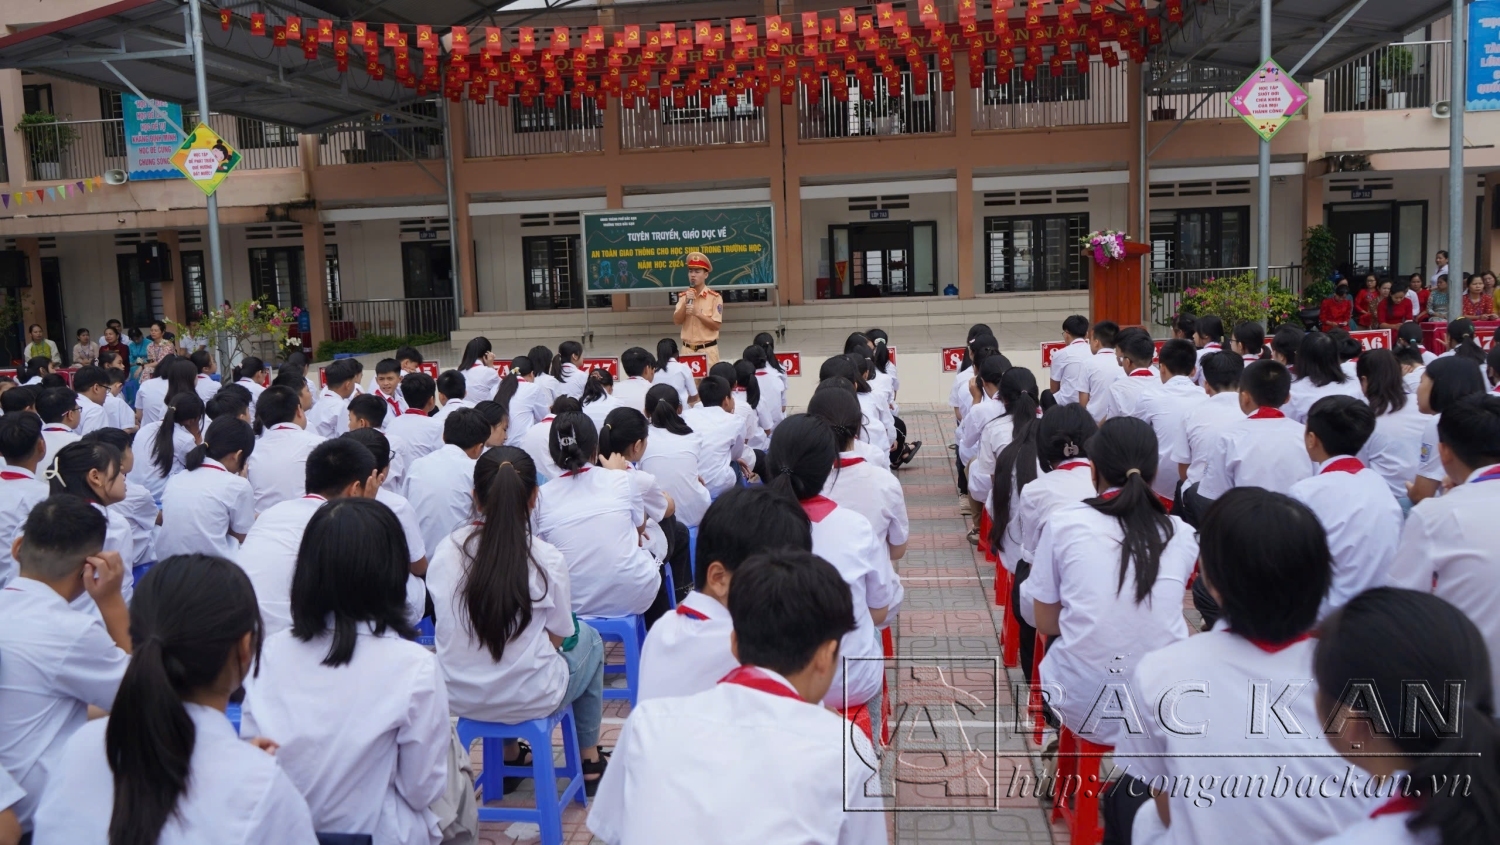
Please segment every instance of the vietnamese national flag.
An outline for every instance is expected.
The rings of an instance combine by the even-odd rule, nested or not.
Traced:
[[[252,35],[258,36],[262,36],[266,35],[266,17],[264,13],[251,13],[251,26],[250,31]]]

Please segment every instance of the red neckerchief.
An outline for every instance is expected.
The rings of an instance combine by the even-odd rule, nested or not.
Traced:
[[[12,470],[0,471],[0,480],[34,480],[35,476]]]
[[[1358,458],[1346,456],[1330,463],[1318,473],[1325,474],[1333,472],[1343,472],[1354,474],[1365,468],[1365,466]]]
[[[1172,512],[1173,501],[1159,494],[1155,494],[1153,490],[1153,493],[1164,506],[1168,513]],[[1121,491],[1117,488],[1108,491],[1098,496],[1102,500],[1107,501],[1117,497]]]
[[[577,475],[581,475],[591,469],[591,466],[587,466],[575,471],[568,471],[563,473],[559,478],[564,478]]]
[[[427,416],[426,412],[420,409],[414,408],[408,408],[407,410],[402,412],[401,415],[414,415]]]
[[[755,373],[756,376],[765,376],[770,374],[769,370],[757,370]]]
[[[679,604],[676,609],[677,615],[683,616],[698,621],[708,621],[709,617],[700,611],[691,608],[684,604]]]
[[[1156,375],[1148,368],[1144,368],[1131,371],[1128,375],[1131,377],[1150,377]]]
[[[1423,805],[1421,799],[1415,796],[1403,795],[1398,795],[1383,803],[1370,814],[1371,819],[1386,815],[1419,811]]]
[[[300,430],[295,424],[289,423],[282,423],[271,426],[271,431],[292,430]]]
[[[1500,466],[1486,472],[1466,483],[1483,483],[1483,482],[1500,480]]]
[[[74,429],[70,429],[63,425],[59,424],[48,424],[43,426],[43,431],[48,432],[72,432]]]
[[[816,523],[820,522],[838,506],[834,501],[823,496],[819,495],[801,501],[802,506],[812,522]]]
[[[1274,642],[1237,635],[1264,652],[1270,654],[1275,654],[1293,645],[1314,638],[1313,631],[1308,631],[1281,642]],[[1235,633],[1232,628],[1226,629],[1231,633]]]
[[[854,457],[852,458],[840,458],[838,462],[838,468],[845,468],[865,462],[865,459],[861,457]]]
[[[1086,460],[1073,460],[1056,466],[1054,471],[1066,471],[1074,469],[1087,467],[1091,466],[1090,462]]]
[[[395,415],[400,415],[401,413],[400,407],[398,401],[391,397],[387,397],[381,394]]]
[[[1247,416],[1248,419],[1276,419],[1285,418],[1285,414],[1280,410],[1276,408],[1266,407],[1260,407],[1254,412]]]
[[[307,494],[302,497],[303,499],[308,500],[316,500],[321,501],[326,503],[328,500],[327,498],[317,494]]]
[[[729,673],[717,683],[740,685],[769,694],[804,701],[799,694],[761,669],[752,666],[742,665]]]
[[[1206,344],[1203,348],[1205,350],[1214,351],[1218,351],[1222,349],[1221,344],[1216,342],[1211,342]]]
[[[200,469],[207,469],[222,472],[227,472],[227,468],[217,464],[211,464],[206,461],[200,466]]]
[[[1247,363],[1252,363],[1261,359],[1259,355],[1244,354],[1242,357],[1243,361]]]

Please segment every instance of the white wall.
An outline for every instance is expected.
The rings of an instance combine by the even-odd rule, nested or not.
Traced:
[[[849,212],[849,198],[802,200],[801,207],[804,295],[808,302],[816,297],[816,280],[820,275],[821,264],[828,259],[828,226],[838,224],[871,222],[868,212]],[[910,194],[908,209],[890,209],[888,221],[937,221],[937,291],[958,282],[956,256],[959,245],[956,228],[955,195],[950,193]]]
[[[334,237],[328,240],[338,246],[342,298],[352,300],[401,298],[404,293],[402,261],[398,220],[368,220],[336,223]]]

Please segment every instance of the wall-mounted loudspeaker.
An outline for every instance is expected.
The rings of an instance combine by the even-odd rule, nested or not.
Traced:
[[[1450,101],[1435,101],[1431,108],[1431,114],[1434,119],[1451,119],[1451,105]]]
[[[105,183],[109,185],[120,185],[125,184],[128,180],[128,174],[125,170],[117,169],[111,169],[105,171],[103,178]]]

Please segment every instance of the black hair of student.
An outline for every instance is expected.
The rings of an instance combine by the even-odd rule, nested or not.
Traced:
[[[252,401],[253,397],[249,389],[240,384],[232,383],[222,385],[216,392],[214,396],[225,395],[237,398],[248,408]]]
[[[759,485],[751,488],[735,487],[714,500],[705,513],[698,528],[695,556],[704,563],[696,569],[694,588],[700,591],[706,588],[708,565],[717,561],[732,575],[750,558],[759,554],[773,554],[784,550],[810,553],[812,546],[811,521],[802,506]]]
[[[786,418],[773,431],[766,460],[771,477],[769,485],[772,490],[792,498],[799,502],[820,495],[838,457],[838,445],[835,441],[835,434],[828,422],[821,417],[808,414],[796,414]]]
[[[152,462],[163,478],[170,476],[175,455],[174,434],[176,426],[201,421],[205,414],[204,404],[199,396],[193,392],[180,394],[168,403],[153,443]]]
[[[1338,353],[1338,358],[1341,363],[1357,359],[1362,351],[1361,345],[1345,329],[1335,326],[1326,333],[1334,343]]]
[[[1277,328],[1272,337],[1272,349],[1286,361],[1288,366],[1294,367],[1298,366],[1298,352],[1302,344],[1303,338],[1306,333],[1301,327],[1284,325]]]
[[[79,393],[85,393],[93,387],[100,385],[108,387],[110,383],[109,375],[104,368],[99,366],[90,365],[82,367],[73,375],[73,389]]]
[[[998,394],[1005,407],[1012,430],[1011,442],[997,455],[993,469],[992,542],[998,543],[1004,537],[1012,506],[1012,486],[1017,494],[1036,477],[1037,453],[1036,431],[1039,423],[1037,412],[1039,400],[1039,388],[1034,375],[1029,369],[1017,367],[1007,371],[1001,379]],[[996,424],[1005,424],[1004,420],[996,420]]]
[[[378,428],[383,425],[388,412],[388,403],[373,394],[363,393],[352,397],[348,405],[348,412],[357,418],[367,422],[372,428]]]
[[[877,370],[883,374],[887,372],[886,368],[889,362],[890,354],[888,347],[889,337],[885,331],[877,328],[873,328],[863,333],[870,340],[874,347],[873,358]]]
[[[603,424],[598,433],[598,453],[600,457],[609,457],[615,454],[624,452],[632,447],[638,442],[645,441],[649,435],[649,424],[643,413],[633,408],[621,407],[611,410],[606,416]]]
[[[678,358],[679,354],[679,350],[677,342],[670,338],[662,338],[656,343],[655,361],[656,359],[658,369],[665,368],[669,362]]]
[[[728,605],[735,632],[738,658],[742,664],[760,667],[788,676],[804,670],[820,648],[830,641],[837,641],[857,627],[851,591],[839,572],[830,563],[808,551],[786,549],[755,555],[744,561],[735,572]]]
[[[627,377],[640,377],[647,367],[656,368],[656,362],[650,352],[640,347],[631,347],[622,352],[620,358],[621,367]]]
[[[118,384],[123,384],[129,380],[129,372],[124,369],[120,369],[108,368],[106,371],[109,376],[111,385]]]
[[[984,333],[971,338],[966,345],[965,360],[964,368],[975,368],[985,357],[998,351],[999,345],[997,340],[992,334]]]
[[[330,647],[321,664],[330,667],[344,666],[352,660],[360,632],[368,623],[377,637],[390,630],[407,639],[415,639],[417,633],[407,620],[406,591],[410,563],[409,549],[400,521],[387,505],[370,498],[354,497],[329,501],[317,509],[303,534],[290,589],[291,635],[305,644],[332,630]],[[337,438],[332,441],[357,452],[373,464],[373,457],[362,445]]]
[[[96,360],[98,365],[102,368],[107,368],[107,365],[115,362],[121,360],[121,356],[116,352],[106,349],[101,349],[100,353]]]
[[[824,419],[832,431],[838,449],[842,451],[849,447],[858,436],[864,423],[862,410],[855,392],[846,389],[824,388],[825,381],[816,389],[807,406],[807,413]]]
[[[217,391],[205,404],[205,413],[210,420],[217,420],[221,418],[232,418],[237,419],[249,409],[249,401],[236,393],[227,392],[229,385]]]
[[[213,363],[213,359],[210,353],[204,349],[197,349],[188,356],[188,360],[192,362],[197,369],[199,373],[203,373],[210,369]]]
[[[720,377],[730,386],[731,390],[737,386],[738,378],[738,374],[733,363],[728,361],[722,360],[709,368],[708,375]]]
[[[186,393],[197,394],[196,386],[199,369],[191,360],[179,359],[166,367],[167,390],[163,400],[168,403],[177,396]]]
[[[378,361],[376,365],[375,371],[377,375],[384,375],[400,373],[400,363],[394,358],[385,358]]]
[[[833,378],[840,378],[846,381],[857,390],[856,383],[858,379],[858,369],[846,355],[838,355],[824,361],[819,370],[819,376],[820,382]]]
[[[123,458],[117,449],[99,442],[84,443],[80,441],[69,444],[54,455],[48,469],[50,494],[55,495],[72,495],[92,503],[103,504],[88,482],[89,471],[96,470],[107,479],[121,472]]]
[[[1290,395],[1291,375],[1287,367],[1274,360],[1264,359],[1252,363],[1244,369],[1240,381],[1240,390],[1250,396],[1257,406],[1264,407],[1278,408],[1286,403]]]
[[[1296,357],[1298,380],[1307,380],[1320,387],[1333,383],[1343,384],[1348,378],[1341,367],[1337,343],[1328,334],[1320,332],[1311,332],[1303,335]]]
[[[1012,369],[1011,363],[1003,354],[995,353],[985,358],[978,367],[978,377],[984,384],[999,385],[1005,373]]]
[[[196,742],[196,727],[183,703],[185,698],[216,683],[229,661],[238,659],[239,644],[250,635],[253,668],[258,665],[264,630],[253,587],[243,569],[223,558],[207,555],[176,555],[157,563],[137,586],[129,609],[132,656],[121,681],[105,731],[105,755],[113,777],[112,809],[108,833],[108,845],[149,845],[157,842],[189,787],[191,759]]]
[[[1316,435],[1330,456],[1352,456],[1358,454],[1375,430],[1376,415],[1367,402],[1351,396],[1336,395],[1323,397],[1314,403],[1309,410],[1306,421],[1307,430]]]
[[[1332,581],[1332,561],[1325,534],[1316,517],[1301,501],[1257,487],[1234,488],[1214,502],[1205,515],[1200,530],[1200,556],[1202,573],[1219,594],[1225,617],[1231,619],[1234,633],[1258,642],[1281,645],[1307,632],[1316,623],[1319,609]],[[1358,403],[1352,397],[1340,397]]]
[[[368,450],[355,443],[337,437],[319,444],[309,454],[305,467],[304,488],[308,494],[319,495],[330,498],[340,493],[354,483],[364,483],[375,471],[375,462]]]
[[[492,344],[487,337],[479,336],[468,341],[464,348],[458,368],[461,372],[469,369],[482,359],[485,354],[493,352]]]
[[[1395,353],[1387,349],[1374,349],[1361,355],[1356,364],[1356,374],[1363,382],[1363,391],[1372,410],[1377,417],[1404,409],[1409,399],[1405,390],[1401,365]]]
[[[1097,497],[1086,502],[1098,511],[1119,521],[1123,534],[1117,590],[1123,590],[1128,573],[1134,571],[1134,600],[1138,604],[1147,598],[1158,577],[1161,556],[1174,534],[1173,524],[1165,506],[1151,486],[1158,470],[1159,444],[1151,425],[1134,417],[1111,417],[1085,445],[1098,477],[1119,490],[1118,494],[1108,499]]]
[[[37,356],[30,359],[26,362],[26,380],[42,375],[44,371],[50,371],[52,364],[52,360],[46,356]]]
[[[550,587],[545,569],[536,567],[543,583],[540,597],[531,595],[530,572],[535,563],[531,555],[530,503],[537,486],[537,472],[533,459],[524,450],[507,445],[488,449],[475,464],[474,477],[476,508],[482,518],[478,523],[479,528],[468,536],[462,548],[465,564],[460,594],[466,617],[465,628],[499,663],[507,645],[531,623],[534,602],[545,597]]]
[[[476,404],[473,410],[479,414],[491,428],[500,425],[508,420],[508,411],[505,405],[492,400],[485,400]]]
[[[1204,382],[1212,387],[1218,392],[1234,391],[1238,389],[1245,364],[1241,357],[1231,352],[1221,351],[1208,354],[1199,361],[1199,367]]]
[[[1396,331],[1396,347],[1409,346],[1418,347],[1422,346],[1424,338],[1420,323],[1409,321],[1401,324]]]
[[[165,354],[157,361],[155,370],[153,372],[153,377],[166,380],[167,376],[166,368],[179,359],[175,354],[170,352]]]
[[[1492,347],[1486,358],[1486,367],[1489,373],[1491,383],[1500,383],[1500,366],[1500,343],[1492,343]]]
[[[1471,362],[1456,355],[1435,360],[1424,369],[1424,376],[1433,381],[1428,403],[1434,413],[1441,414],[1465,397],[1484,393],[1486,388],[1482,372]]]
[[[1265,333],[1264,327],[1261,323],[1248,321],[1240,323],[1233,328],[1233,339],[1238,342],[1245,351],[1244,353],[1264,357]]]
[[[844,354],[854,353],[857,350],[870,350],[873,356],[872,344],[869,339],[863,333],[857,332],[853,332],[847,336],[843,348]]]
[[[1399,363],[1404,367],[1408,365],[1415,367],[1424,367],[1424,358],[1420,350],[1413,346],[1402,346],[1398,344],[1394,350],[1396,356]]]
[[[43,390],[61,388],[70,388],[67,380],[61,375],[54,372],[42,376],[39,385]]]
[[[308,366],[307,355],[300,351],[295,351],[286,356],[285,362],[285,366],[294,366],[302,368],[305,373]]]
[[[855,366],[866,389],[860,392],[871,392],[870,384],[875,377],[876,373],[872,354],[868,348],[857,346],[855,351],[847,354]],[[992,352],[993,355],[998,355],[998,352]]]
[[[247,461],[254,452],[256,441],[253,431],[250,425],[237,417],[227,416],[213,420],[204,434],[203,441],[185,456],[184,465],[187,470],[195,470],[202,466],[206,458],[218,461],[237,452],[242,452],[241,461]]]
[[[1063,321],[1062,330],[1074,338],[1083,338],[1087,336],[1090,326],[1087,316],[1075,314],[1069,316]]]
[[[1500,462],[1500,396],[1492,394],[1476,394],[1453,403],[1442,413],[1437,426],[1440,443],[1447,445],[1457,459],[1472,470]]]
[[[37,391],[31,387],[19,385],[0,395],[0,411],[7,415],[33,408],[37,400]]]
[[[721,377],[713,375],[708,375],[701,380],[698,386],[700,401],[704,407],[721,407],[725,399],[729,397],[731,389],[730,383]]]
[[[599,436],[593,421],[583,413],[567,413],[558,416],[553,420],[548,438],[549,454],[557,465],[569,473],[579,471],[593,463],[599,451]]]
[[[1214,315],[1205,315],[1197,318],[1194,328],[1196,334],[1207,338],[1209,342],[1222,343],[1224,336],[1224,326],[1221,318]]]
[[[644,408],[653,428],[660,428],[677,435],[691,434],[693,430],[681,417],[681,400],[675,387],[669,384],[656,384],[649,389],[645,397]]]
[[[352,359],[341,359],[333,362],[324,368],[323,374],[324,382],[329,389],[336,389],[341,386],[356,378],[357,374]]]
[[[349,431],[339,436],[360,444],[370,451],[375,463],[375,471],[380,472],[386,470],[389,466],[391,454],[390,442],[384,433],[374,428],[364,428]]]
[[[35,402],[37,412],[44,423],[54,424],[60,423],[67,414],[78,407],[78,397],[75,391],[67,387],[51,387],[41,391]]]
[[[763,350],[766,360],[765,365],[781,373],[783,368],[775,354],[775,345],[774,336],[767,332],[760,332],[753,337],[753,344]]]
[[[1115,341],[1120,331],[1120,326],[1116,322],[1108,320],[1101,320],[1092,326],[1093,339],[1098,342],[1102,349],[1114,349]]]
[[[1181,376],[1185,377],[1191,375],[1198,362],[1197,351],[1192,342],[1185,339],[1171,339],[1164,343],[1158,355],[1161,368],[1167,371],[1173,376]]]
[[[108,521],[104,513],[92,505],[91,500],[81,496],[55,494],[34,506],[24,523],[21,534],[23,540],[17,557],[23,571],[35,573],[45,579],[69,577],[80,570],[85,556],[97,553],[105,543]]]
[[[419,365],[424,363],[423,355],[414,347],[410,346],[402,346],[396,351],[395,358],[398,362],[398,369],[400,361],[410,361]]]
[[[558,372],[553,373],[554,377],[561,378],[561,365],[571,363],[574,357],[582,358],[584,351],[582,344],[578,341],[566,340],[559,343],[554,362],[557,366]]]
[[[1052,407],[1044,412],[1035,430],[1036,450],[1038,461],[1048,472],[1072,459],[1087,457],[1086,442],[1098,431],[1098,425],[1088,411],[1075,403]]]
[[[436,391],[450,401],[465,399],[467,391],[465,375],[457,370],[448,370],[441,373],[436,380],[435,385]]]
[[[564,395],[556,397],[549,408],[549,412],[553,415],[564,413],[575,413],[582,412],[582,406],[578,399]]]
[[[743,360],[747,361],[758,370],[766,368],[768,364],[768,358],[764,349],[757,345],[752,344],[744,349],[742,356]]]
[[[120,428],[105,427],[93,431],[81,438],[79,442],[104,444],[113,447],[123,455],[128,450],[132,449],[132,436]],[[0,445],[3,445],[3,434],[0,434]],[[3,428],[3,420],[0,420],[0,428]]]
[[[734,362],[735,374],[734,383],[737,389],[745,390],[747,399],[752,408],[758,408],[761,398],[761,393],[758,380],[755,375],[756,369],[753,364],[743,359]],[[1,400],[4,395],[0,395]]]
[[[252,378],[257,374],[264,371],[267,367],[263,360],[254,356],[247,356],[231,369],[231,381],[236,382],[244,378]]]
[[[509,414],[509,404],[519,390],[520,378],[520,371],[513,365],[511,371],[501,378],[493,400],[505,408],[508,418]]]
[[[1477,340],[1476,330],[1473,321],[1467,318],[1460,318],[1449,323],[1447,331],[1447,345],[1453,352],[1453,357],[1461,358],[1477,363],[1480,367],[1484,367],[1486,362],[1485,355]]]
[[[421,409],[434,400],[436,389],[436,382],[431,376],[421,372],[408,373],[402,378],[400,388],[404,398],[410,408]]]
[[[539,375],[547,373],[551,366],[553,357],[551,349],[544,345],[538,345],[531,348],[527,354],[531,367],[531,372]]]
[[[972,325],[969,329],[965,339],[964,348],[964,353],[961,359],[959,366],[960,371],[970,368],[972,364],[970,352],[970,345],[975,338],[981,336],[993,336],[993,332],[988,325],[980,323]]]
[[[612,387],[614,381],[608,370],[602,367],[590,370],[586,379],[581,401],[581,405],[588,405],[601,400],[610,395],[606,387]]]
[[[300,397],[301,393],[309,391],[305,370],[301,367],[285,363],[278,371],[276,376],[271,383],[273,387],[284,387],[291,390]]]
[[[284,386],[273,386],[263,391],[256,402],[254,428],[258,435],[275,425],[293,422],[301,407],[299,394],[291,388]]]
[[[443,423],[443,440],[445,444],[453,445],[465,451],[485,443],[491,434],[491,426],[477,412],[469,408],[461,408],[447,416]]]
[[[42,421],[36,414],[24,413],[6,413],[0,420],[0,455],[10,464],[14,465],[31,458],[35,453],[37,443],[42,440]],[[12,388],[11,392],[22,388]]]
[[[1156,354],[1155,344],[1148,332],[1137,327],[1131,327],[1121,330],[1116,339],[1116,352],[1132,363],[1142,367],[1149,367]]]

